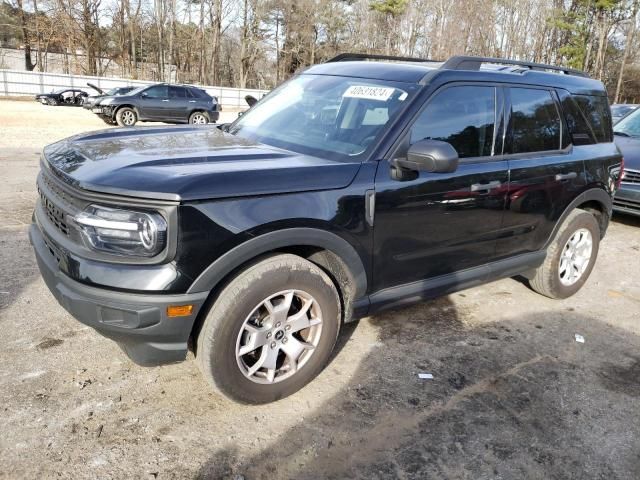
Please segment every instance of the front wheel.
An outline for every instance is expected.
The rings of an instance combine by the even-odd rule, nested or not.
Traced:
[[[189,119],[189,123],[192,124],[205,124],[209,123],[209,117],[207,113],[203,112],[195,112],[190,115]]]
[[[281,254],[268,257],[256,262],[237,275],[221,292],[208,314],[198,337],[196,356],[203,373],[212,386],[228,396],[243,403],[260,404],[284,398],[300,389],[321,372],[328,361],[336,340],[341,320],[341,310],[338,294],[332,280],[316,265],[298,256],[287,254]]]
[[[116,114],[116,121],[119,126],[124,127],[132,127],[136,124],[137,120],[137,116],[135,111],[131,108],[127,107],[122,107]]]
[[[599,249],[600,231],[596,218],[590,213],[583,210],[574,210],[567,217],[556,234],[547,251],[547,255],[543,264],[536,270],[535,275],[530,281],[530,286],[537,292],[548,297],[556,299],[564,299],[576,293],[585,283],[593,269]]]

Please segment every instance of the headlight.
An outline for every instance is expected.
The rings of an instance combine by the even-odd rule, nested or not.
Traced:
[[[75,220],[85,238],[92,249],[115,254],[149,257],[155,256],[165,248],[167,237],[167,224],[164,218],[156,213],[132,211],[94,205],[90,205],[81,213],[76,216]]]

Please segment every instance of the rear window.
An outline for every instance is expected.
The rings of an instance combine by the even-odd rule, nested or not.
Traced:
[[[612,125],[610,108],[607,97],[603,96],[575,95],[573,97],[590,125],[598,143],[608,142],[612,142]]]
[[[524,153],[557,150],[561,147],[561,122],[556,103],[549,91],[545,90],[518,88],[510,88],[511,104],[511,113],[507,138],[506,153]]]

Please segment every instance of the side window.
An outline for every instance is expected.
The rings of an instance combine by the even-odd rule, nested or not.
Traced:
[[[505,153],[522,153],[558,150],[561,146],[561,121],[556,104],[550,92],[546,90],[519,88],[510,88],[511,104],[511,113],[507,136],[507,141]]]
[[[574,99],[590,124],[596,137],[597,142],[612,142],[612,124],[610,111],[607,96],[574,95]]]
[[[577,146],[584,145],[588,145],[596,143],[594,135],[588,123],[577,104],[568,92],[559,91],[562,109],[565,117],[569,133],[571,136],[573,144]]]
[[[145,92],[148,98],[168,98],[168,86],[158,85],[148,88]]]
[[[411,128],[410,137],[411,144],[426,139],[438,140],[450,143],[456,150],[460,158],[487,156],[492,155],[496,117],[496,87],[480,86],[454,86],[446,89],[435,96],[428,104]]]
[[[181,99],[185,98],[185,89],[181,87],[170,86],[169,89],[169,97],[173,99]]]
[[[207,94],[204,91],[197,88],[191,88],[190,91],[191,96],[192,96],[195,98],[201,98],[199,99],[207,98]]]

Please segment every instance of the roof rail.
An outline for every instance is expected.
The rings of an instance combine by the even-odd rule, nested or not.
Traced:
[[[441,67],[442,69],[461,70],[479,70],[483,63],[490,63],[502,65],[509,65],[526,67],[532,70],[551,70],[561,72],[565,74],[579,76],[588,78],[588,74],[579,70],[571,68],[531,62],[515,60],[486,57],[464,56],[453,56],[446,61]]]
[[[436,62],[441,63],[441,61],[414,57],[394,56],[377,54],[355,53],[342,53],[326,61],[326,63],[330,63],[344,61],[376,60],[390,60],[399,61],[422,62]]]

